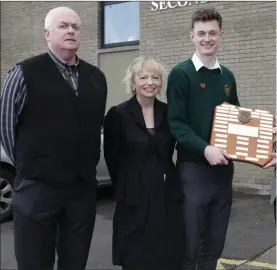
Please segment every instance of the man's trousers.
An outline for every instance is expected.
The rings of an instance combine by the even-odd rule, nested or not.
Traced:
[[[184,263],[183,270],[194,270],[197,265],[197,270],[216,270],[217,261],[220,257],[224,246],[229,219],[232,202],[232,181],[234,168],[232,163],[229,162],[229,165],[213,166],[204,163],[182,162],[177,161],[179,176],[181,179],[184,196],[184,201],[183,205],[185,228],[185,238]]]
[[[80,181],[66,185],[55,186],[51,184],[43,183],[31,180],[23,179],[19,185],[14,190],[13,202],[15,243],[15,254],[17,261],[19,270],[52,270],[55,262],[55,254],[57,251],[58,261],[57,265],[59,270],[85,270],[94,227],[96,212],[96,191],[95,186],[90,185],[80,180]]]

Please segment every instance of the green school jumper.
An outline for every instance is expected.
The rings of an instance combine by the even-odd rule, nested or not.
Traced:
[[[222,71],[219,69],[209,69],[202,67],[197,72],[191,58],[175,66],[169,75],[167,91],[168,111],[168,120],[171,132],[177,142],[178,160],[183,161],[202,162],[206,162],[204,155],[204,150],[209,144],[211,133],[212,123],[215,106],[222,104],[224,102],[239,106],[239,101],[237,95],[236,82],[233,73],[228,69],[220,64]]]

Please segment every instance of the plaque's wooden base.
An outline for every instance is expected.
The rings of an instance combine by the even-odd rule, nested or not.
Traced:
[[[270,154],[273,152],[273,138],[274,116],[267,111],[263,110],[253,110],[232,105],[227,103],[223,103],[215,108],[210,144],[224,150],[227,154],[231,156],[232,160],[254,164],[260,167],[265,166],[272,158]]]

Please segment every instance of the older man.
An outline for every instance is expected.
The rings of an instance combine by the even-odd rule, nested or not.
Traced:
[[[80,43],[80,35],[81,21],[76,12],[66,7],[59,7],[50,11],[45,18],[45,28],[44,33],[50,51],[17,63],[9,72],[4,83],[1,100],[1,111],[0,118],[1,140],[7,153],[16,166],[17,170],[13,199],[15,239],[15,253],[19,270],[48,270],[53,269],[56,247],[58,256],[58,270],[85,270],[95,221],[96,209],[96,167],[99,160],[101,143],[101,127],[104,116],[107,92],[107,86],[105,76],[98,68],[78,58],[76,54]]]

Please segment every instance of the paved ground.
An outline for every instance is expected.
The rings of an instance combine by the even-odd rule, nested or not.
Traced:
[[[225,248],[221,259],[218,265],[218,269],[257,269],[261,270],[276,269],[276,228],[274,223],[272,207],[269,203],[269,198],[264,196],[248,195],[235,193],[233,207]],[[122,268],[111,266],[111,239],[112,219],[114,204],[111,200],[111,189],[104,188],[99,194],[99,203],[97,216],[95,230],[90,252],[87,269],[90,270],[114,270]],[[13,251],[13,225],[11,221],[1,225],[1,270],[12,270],[16,269],[16,264]]]
[[[271,205],[270,205],[268,196],[250,195],[235,193],[230,222],[226,242],[221,261],[224,268],[220,269],[232,269],[237,268],[241,263],[240,269],[276,269],[276,252],[273,252],[276,244],[276,227],[274,221],[273,210]],[[266,254],[261,258],[260,256],[268,251],[272,252]],[[249,268],[249,266],[255,266],[255,268]]]

